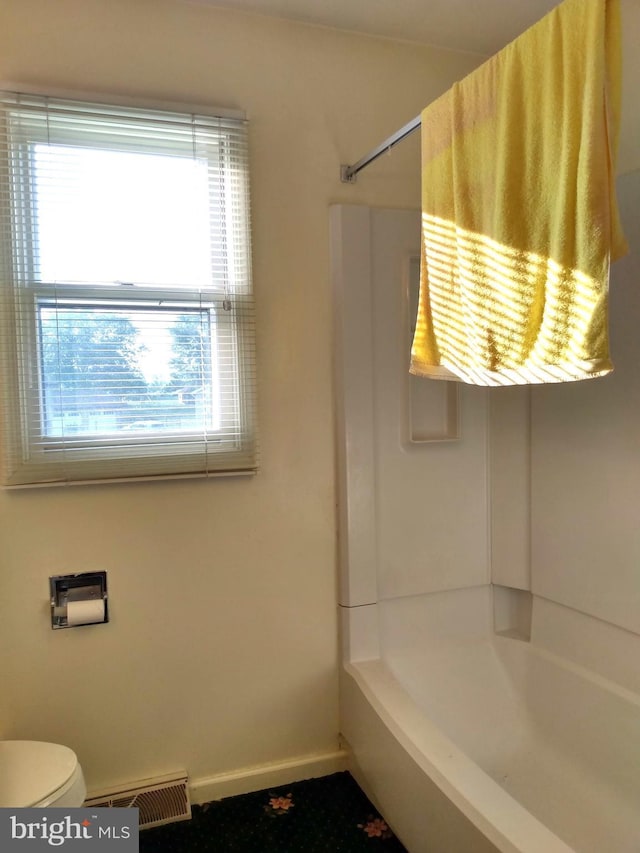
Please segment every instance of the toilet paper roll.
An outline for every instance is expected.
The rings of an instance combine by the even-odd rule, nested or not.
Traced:
[[[74,626],[104,622],[105,612],[104,599],[89,599],[91,600],[73,601],[67,603],[67,623],[69,627]]]

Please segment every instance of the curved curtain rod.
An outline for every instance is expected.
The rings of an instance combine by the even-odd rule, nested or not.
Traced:
[[[353,165],[342,165],[340,175],[342,182],[349,183],[355,183],[357,173],[363,169],[380,156],[391,149],[395,145],[421,126],[421,116],[417,116],[396,132],[368,154]]]

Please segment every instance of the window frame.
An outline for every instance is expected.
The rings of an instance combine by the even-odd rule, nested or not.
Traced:
[[[8,487],[137,479],[250,474],[257,470],[257,442],[255,424],[255,339],[251,263],[248,157],[245,149],[244,163],[229,165],[236,152],[225,133],[246,134],[246,121],[236,115],[199,116],[195,114],[72,100],[2,92],[0,98],[4,111],[0,117],[0,157],[5,156],[6,187],[0,189],[4,259],[0,314],[6,334],[0,364],[5,388],[10,388],[4,399],[3,484]],[[224,176],[218,186],[221,239],[211,247],[211,266],[215,266],[214,252],[226,251],[227,240],[246,266],[245,279],[237,288],[228,284],[234,270],[207,289],[159,285],[48,282],[39,280],[37,272],[37,227],[34,203],[35,147],[43,142],[33,134],[9,132],[11,111],[20,112],[26,103],[40,115],[50,109],[75,109],[79,115],[105,111],[107,124],[112,115],[132,116],[142,125],[147,121],[204,123],[208,130],[220,121],[216,143],[218,169],[235,170],[233,179],[239,182],[241,199]],[[216,334],[215,349],[224,348],[231,365],[226,383],[212,366],[210,381],[219,385],[221,425],[219,429],[155,430],[124,437],[110,433],[77,437],[47,436],[41,334],[38,315],[44,303],[66,307],[77,305],[112,306],[114,311],[162,311],[172,308],[207,312]],[[137,153],[158,153],[153,139],[148,146],[133,147]],[[91,136],[85,129],[82,148],[100,149],[106,145],[86,145]],[[225,319],[225,341],[218,334],[218,315]],[[226,222],[233,218],[236,232],[228,235]],[[212,351],[211,364],[220,358]],[[209,197],[214,193],[208,176]],[[221,257],[226,270],[229,258]],[[238,239],[238,216],[242,221]]]

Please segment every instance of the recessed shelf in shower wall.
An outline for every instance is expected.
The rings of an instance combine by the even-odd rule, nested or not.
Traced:
[[[495,584],[491,586],[493,591],[494,633],[529,642],[531,637],[532,609],[533,596],[529,590],[520,589]]]
[[[407,369],[406,377],[405,418],[406,422],[405,435],[405,442],[410,446],[442,441],[457,440],[460,436],[459,399],[459,383],[451,381],[437,381],[411,375]],[[406,272],[407,278],[406,292],[408,325],[408,337],[407,352],[410,353],[417,313],[419,294],[420,258],[412,255],[409,259]]]

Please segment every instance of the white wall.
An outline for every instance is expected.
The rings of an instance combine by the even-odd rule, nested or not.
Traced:
[[[637,520],[640,503],[640,394],[638,382],[640,347],[637,330],[640,315],[640,168],[618,176],[617,189],[624,230],[630,246],[630,253],[612,265],[610,281],[610,343],[615,370],[611,375],[585,382],[491,391],[492,582],[534,592],[532,642],[571,659],[632,690],[640,690],[640,537]]]
[[[532,395],[532,592],[640,635],[640,528],[637,521],[640,509],[640,384],[637,379],[640,362],[640,338],[637,333],[640,309],[640,171],[619,178],[618,191],[624,227],[632,251],[612,266],[610,291],[611,349],[615,370],[609,377],[565,386],[535,388]]]
[[[419,216],[415,216],[415,241],[407,239],[407,227],[397,211],[372,211],[373,354],[375,491],[378,599],[389,599],[488,583],[490,578],[488,534],[488,506],[486,480],[487,404],[485,389],[457,386],[409,376],[408,370],[412,336],[409,325],[413,319],[407,296],[412,273],[417,278],[420,243]]]
[[[477,58],[166,0],[3,0],[0,9],[0,79],[43,89],[84,90],[143,98],[206,103],[247,110],[250,122],[262,468],[254,479],[44,489],[0,494],[0,654],[3,669],[0,696],[1,736],[48,739],[70,744],[80,755],[91,788],[185,767],[194,778],[335,749],[337,740],[336,558],[328,223],[329,201],[365,202],[394,207],[419,206],[419,157],[417,136],[369,169],[354,187],[339,183],[339,163],[355,161],[477,64]],[[108,570],[112,621],[106,626],[51,631],[48,610],[48,576],[94,569]]]
[[[443,382],[430,382],[408,375],[411,342],[410,283],[415,283],[417,299],[417,265],[420,255],[420,212],[343,205],[332,210],[336,323],[338,422],[339,426],[342,584],[340,604],[353,608],[379,601],[489,583],[489,515],[487,487],[487,400],[485,390]]]

